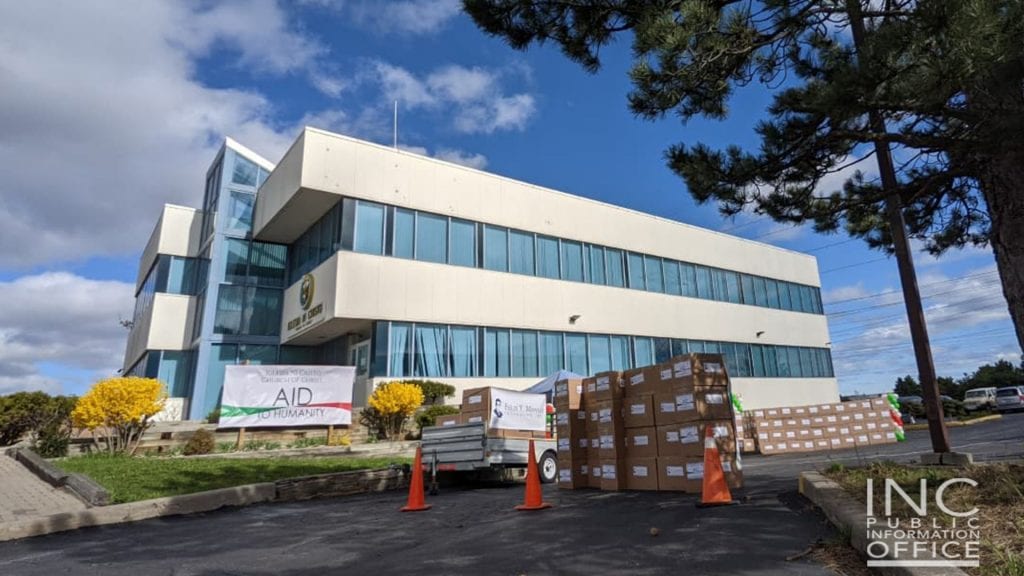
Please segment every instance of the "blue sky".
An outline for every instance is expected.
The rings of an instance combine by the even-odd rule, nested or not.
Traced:
[[[682,183],[664,166],[663,151],[673,143],[756,146],[753,130],[771,96],[758,87],[743,90],[732,99],[728,121],[640,121],[627,110],[629,47],[624,40],[602,51],[604,69],[588,75],[549,45],[519,53],[478,31],[453,0],[396,0],[391,2],[310,0],[293,3],[258,0],[251,2],[175,3],[34,2],[9,5],[0,24],[0,79],[0,174],[0,260],[0,393],[23,388],[81,393],[91,381],[119,369],[127,333],[117,320],[130,317],[138,256],[164,202],[198,205],[205,171],[223,136],[231,136],[275,162],[304,124],[390,144],[392,101],[400,100],[399,143],[409,149],[533,183],[814,254],[818,258],[840,385],[844,393],[884,390],[900,375],[916,372],[898,292],[899,286],[894,262],[843,236],[827,236],[746,216],[724,221],[712,206],[695,206]],[[935,258],[916,254],[939,374],[956,376],[997,358],[1020,359],[989,250],[971,249]],[[837,186],[848,173],[840,173],[823,185]]]

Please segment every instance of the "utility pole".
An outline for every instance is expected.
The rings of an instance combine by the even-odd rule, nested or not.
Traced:
[[[948,433],[944,417],[919,289],[901,207],[901,199],[896,191],[898,184],[888,142],[878,138],[874,143],[883,191],[887,194],[885,204],[889,227],[899,272],[926,412],[933,451],[937,453],[950,453]],[[865,31],[860,0],[845,0],[855,48],[858,54],[858,65],[864,67],[859,57],[865,38]],[[878,134],[884,134],[886,130],[885,121],[877,111],[869,111],[869,129]]]

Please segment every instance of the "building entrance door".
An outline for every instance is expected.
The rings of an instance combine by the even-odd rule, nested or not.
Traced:
[[[360,407],[365,406],[370,393],[369,382],[370,340],[368,339],[351,346],[349,359],[350,365],[355,366],[355,377],[353,385],[353,404]]]

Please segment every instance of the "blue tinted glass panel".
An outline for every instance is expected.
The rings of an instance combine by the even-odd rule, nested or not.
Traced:
[[[633,253],[627,253],[627,268],[628,272],[629,288],[645,290],[644,271],[644,261],[641,255]]]
[[[575,373],[586,376],[592,375],[588,369],[587,338],[585,335],[577,334],[566,334],[565,338],[568,361],[567,369]]]
[[[538,366],[537,333],[530,331],[511,331],[511,355],[512,377],[533,377],[538,376],[539,367]]]
[[[785,310],[792,310],[792,302],[790,298],[790,292],[789,283],[780,281],[777,288],[779,293],[780,301],[780,307]]]
[[[753,377],[765,377],[767,374],[765,366],[765,360],[763,354],[763,346],[759,345],[751,345],[750,349],[752,361],[753,373]]]
[[[652,339],[648,338],[636,337],[633,338],[634,348],[634,362],[636,367],[642,367],[654,364],[654,348]]]
[[[665,292],[674,295],[682,295],[682,287],[680,274],[679,263],[675,261],[667,260],[663,260],[663,267]]]
[[[402,258],[413,258],[414,250],[414,240],[415,212],[396,207],[394,216],[393,255]]]
[[[258,166],[249,160],[236,154],[233,168],[232,181],[235,184],[255,187],[257,185],[258,173]]]
[[[411,366],[412,328],[411,324],[399,323],[391,323],[389,342],[389,376],[396,377],[403,377],[411,375]]]
[[[598,246],[588,245],[589,269],[589,282],[602,285],[606,283],[605,264],[605,258],[604,249]]]
[[[286,278],[287,247],[283,245],[252,241],[249,248],[249,265],[248,276],[251,281],[261,286],[284,287]]]
[[[584,281],[583,270],[583,255],[581,243],[568,241],[561,241],[562,259],[562,278],[566,280],[577,281]]]
[[[540,375],[544,376],[549,375],[565,367],[564,356],[563,335],[560,333],[551,333],[541,332],[539,336],[540,370]]]
[[[211,354],[208,367],[203,405],[201,413],[206,414],[213,410],[219,403],[223,386],[225,366],[237,363],[237,345],[226,345],[212,344],[211,349]]]
[[[698,297],[697,281],[696,272],[696,268],[693,264],[680,263],[680,270],[682,282],[682,295],[689,297]]]
[[[741,303],[739,274],[732,272],[725,272],[726,288],[727,291],[726,296],[727,301],[733,303]]]
[[[255,196],[249,193],[236,191],[231,191],[227,211],[227,231],[244,234],[251,231],[252,225],[253,208],[255,200]]]
[[[447,326],[416,324],[414,328],[414,377],[441,377],[448,376]]]
[[[589,336],[590,351],[589,349],[590,369],[592,375],[610,370],[612,365],[610,351],[610,344],[608,336],[595,336]]]
[[[741,301],[745,304],[751,305],[755,304],[753,282],[753,277],[746,274],[740,274],[741,284]]]
[[[619,287],[624,287],[623,255],[621,251],[615,249],[605,248],[606,274],[607,285]]]
[[[251,304],[246,303],[250,308],[244,327],[244,333],[250,335],[274,336],[279,334],[281,321],[282,293],[281,289],[261,288],[255,288],[249,287],[248,292]]]
[[[510,242],[509,246],[510,254],[510,270],[514,273],[529,275],[535,275],[535,258],[534,235],[530,233],[514,230],[510,232]]]
[[[646,256],[645,261],[646,278],[647,290],[655,292],[665,292],[662,263],[660,259],[656,257]]]
[[[359,201],[356,210],[356,226],[354,244],[354,250],[358,252],[379,255],[383,253],[383,227],[385,210],[383,205]]]
[[[166,291],[175,294],[191,295],[195,294],[195,284],[197,264],[197,260],[193,258],[187,258],[174,256],[170,258],[167,286]]]
[[[228,238],[225,244],[225,281],[231,283],[245,283],[247,272],[249,242],[242,240]]]
[[[767,296],[767,303],[770,308],[779,308],[780,306],[779,290],[778,283],[774,280],[768,279],[766,280]]]
[[[448,218],[419,212],[417,216],[416,227],[416,239],[415,260],[439,263],[446,263],[447,255],[448,233],[447,235]]]
[[[713,289],[711,273],[710,269],[702,266],[696,266],[696,274],[697,296],[701,298],[709,299],[713,298]]]
[[[754,277],[753,281],[754,287],[754,301],[755,305],[764,307],[767,306],[767,296],[766,279],[762,277]]]
[[[508,271],[508,229],[489,226],[484,226],[484,268],[497,271]]]
[[[238,334],[242,332],[242,322],[245,294],[245,286],[225,285],[220,285],[218,290],[214,324],[214,334]]]
[[[486,329],[485,334],[484,366],[485,372],[485,376],[494,377],[508,377],[510,373],[510,356],[509,351],[510,339],[508,330]]]
[[[713,295],[713,299],[721,301],[727,301],[727,285],[725,271],[718,269],[712,269]]]
[[[629,338],[625,336],[610,336],[611,369],[620,371],[629,369],[633,367],[631,355],[629,349]]]
[[[715,354],[721,352],[720,344],[718,342],[710,341],[704,341],[704,353]]]
[[[705,342],[697,340],[689,340],[688,343],[690,353],[705,353]]]
[[[655,362],[659,363],[666,362],[672,357],[671,348],[671,340],[667,338],[655,338],[654,342]]]
[[[451,339],[451,376],[456,377],[470,377],[479,375],[477,364],[477,332],[475,328],[469,327],[454,326],[450,327]]]
[[[474,223],[462,220],[451,219],[451,234],[450,263],[456,265],[470,267],[476,267],[476,227]]]
[[[777,353],[777,347],[773,346],[764,346],[763,348],[766,377],[776,377],[780,376],[780,372],[779,361]]]
[[[558,240],[554,238],[543,236],[537,236],[537,275],[543,277],[552,278],[556,279],[560,277]]]

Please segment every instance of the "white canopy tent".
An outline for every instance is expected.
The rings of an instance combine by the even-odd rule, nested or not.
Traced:
[[[573,372],[562,369],[553,373],[543,380],[523,392],[541,394],[547,394],[550,401],[554,386],[557,381],[568,379],[578,379],[583,377]]]

